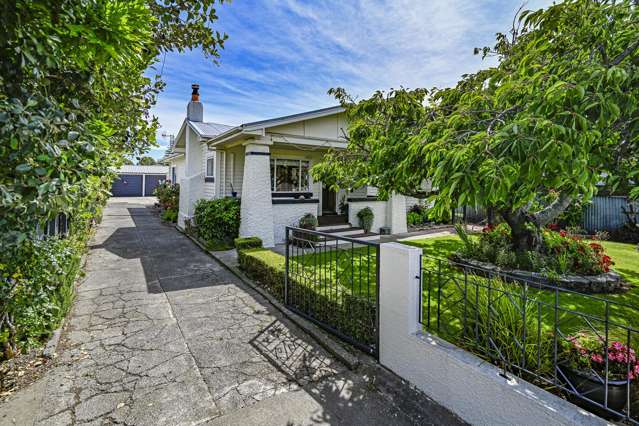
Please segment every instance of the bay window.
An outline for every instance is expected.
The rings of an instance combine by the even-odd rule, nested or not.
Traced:
[[[298,192],[309,191],[309,161],[305,160],[298,160],[273,158],[270,160],[271,182],[271,188],[272,192]]]

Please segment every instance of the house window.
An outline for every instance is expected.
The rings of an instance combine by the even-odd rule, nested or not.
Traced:
[[[270,162],[271,172],[271,190],[274,192],[296,192],[309,190],[309,161],[302,160],[282,159],[273,158]]]
[[[214,177],[215,164],[214,166],[215,158],[213,157],[209,158],[208,158],[206,162],[206,177]]]
[[[172,166],[171,171],[171,182],[175,184],[176,183],[176,167],[174,166]]]

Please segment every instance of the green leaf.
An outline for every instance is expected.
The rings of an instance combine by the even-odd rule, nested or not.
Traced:
[[[31,165],[24,163],[17,166],[16,166],[15,170],[19,173],[25,173],[31,170],[32,169]]]

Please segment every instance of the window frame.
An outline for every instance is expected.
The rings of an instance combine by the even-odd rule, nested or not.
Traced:
[[[215,177],[215,156],[207,156],[206,161],[205,174],[205,178],[211,178]],[[209,175],[209,161],[211,161],[213,170],[212,173],[214,174]]]
[[[270,157],[269,168],[272,170],[270,178],[271,190],[272,193],[289,193],[293,194],[301,192],[310,192],[312,186],[310,173],[311,161],[307,159],[280,157]],[[276,186],[277,184],[276,180],[277,174],[277,164],[278,160],[284,162],[284,161],[289,162],[290,161],[298,163],[298,178],[297,189],[290,191],[282,190],[278,190]],[[302,163],[306,163],[306,168],[307,176],[306,180],[307,184],[305,188],[301,188],[302,180]]]

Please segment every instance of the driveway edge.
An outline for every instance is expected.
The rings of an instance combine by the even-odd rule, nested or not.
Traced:
[[[248,277],[238,268],[219,256],[213,251],[207,250],[200,241],[187,233],[176,225],[176,229],[183,234],[198,246],[203,251],[214,259],[232,273],[245,284],[257,292],[285,316],[297,326],[317,341],[321,346],[347,366],[350,370],[354,370],[360,365],[360,361],[357,356],[351,353],[322,330],[316,325],[291,311],[273,296]]]

